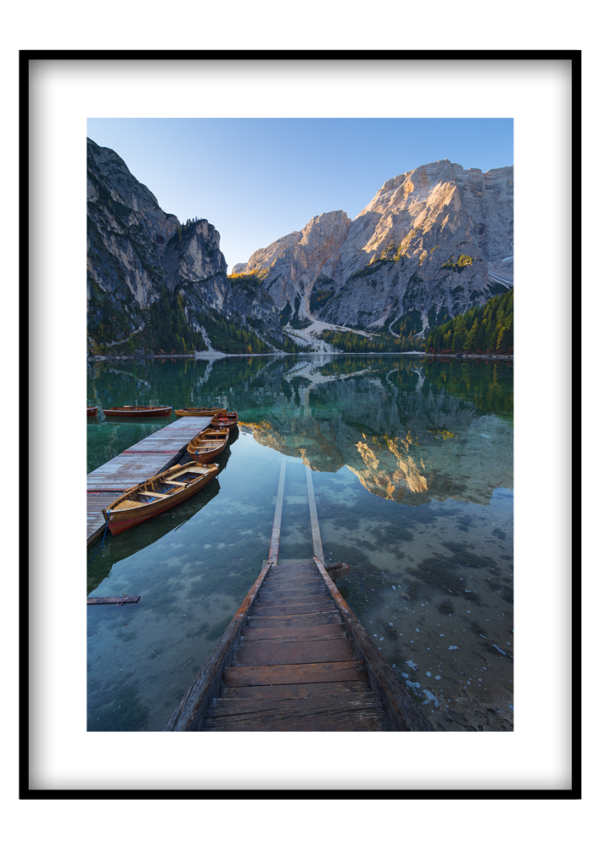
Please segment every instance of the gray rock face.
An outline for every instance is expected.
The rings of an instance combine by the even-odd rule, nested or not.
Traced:
[[[198,332],[207,309],[266,338],[283,342],[282,321],[312,317],[331,324],[402,333],[420,332],[513,286],[513,168],[509,167],[488,171],[467,170],[446,160],[426,165],[388,180],[353,222],[342,210],[317,215],[299,232],[294,232],[255,252],[246,263],[235,265],[234,273],[256,275],[250,279],[229,277],[217,230],[206,220],[182,223],[162,210],[153,194],[133,176],[117,153],[88,140],[88,326],[91,338],[99,327],[109,345],[143,328],[150,306],[168,293],[181,295],[188,325]],[[106,327],[115,334],[108,340]]]
[[[177,218],[162,211],[154,195],[132,175],[123,160],[113,151],[88,140],[88,331],[93,339],[95,328],[116,323],[114,339],[122,338],[144,326],[148,308],[167,293],[181,294],[187,321],[193,330],[200,331],[202,314],[211,309],[227,319],[276,339],[283,339],[278,310],[266,290],[227,278],[227,264],[220,248],[220,237],[214,226],[204,219],[182,225]]]
[[[162,285],[167,283],[166,273],[161,261],[166,246],[179,225],[177,218],[162,212],[153,194],[132,176],[122,159],[115,153],[88,140],[88,251],[87,256],[88,302],[95,297],[100,300],[108,298],[116,308],[135,315],[158,298]]]
[[[301,232],[281,238],[268,247],[255,252],[245,266],[247,270],[259,270],[265,273],[263,284],[279,308],[291,303],[300,316],[318,317],[332,323],[367,328],[385,327],[412,312],[414,329],[423,330],[512,286],[513,224],[513,167],[500,168],[484,173],[477,169],[467,170],[444,159],[389,179],[353,222],[341,211],[315,217]]]
[[[269,294],[278,308],[282,310],[289,302],[293,307],[293,311],[301,316],[310,315],[308,300],[311,290],[323,267],[334,253],[338,252],[345,240],[352,222],[344,211],[336,211],[313,217],[301,232],[295,232],[279,239],[266,248],[260,249],[253,254],[245,265],[245,272],[265,272],[263,286]]]

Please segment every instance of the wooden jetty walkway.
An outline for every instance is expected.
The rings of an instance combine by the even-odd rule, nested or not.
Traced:
[[[184,417],[158,430],[87,475],[87,544],[90,545],[104,529],[105,523],[102,511],[126,490],[163,471],[183,456],[188,443],[211,423],[211,417]]]
[[[224,634],[166,726],[165,731],[432,731],[431,725],[339,593],[325,566],[310,469],[306,468],[314,556],[312,560],[278,560],[285,479],[285,460],[281,470],[269,556],[260,574]]]

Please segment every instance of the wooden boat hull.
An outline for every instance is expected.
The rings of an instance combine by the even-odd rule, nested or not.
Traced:
[[[228,429],[221,429],[220,432],[213,430],[204,431],[187,445],[187,453],[197,462],[204,464],[208,464],[223,452],[228,443],[229,433]]]
[[[230,429],[236,427],[239,421],[237,413],[233,412],[225,415],[217,415],[213,417],[211,424],[213,426],[224,427]]]
[[[130,418],[155,417],[169,417],[172,411],[172,407],[155,407],[150,406],[146,407],[126,407],[105,409],[103,414],[107,417],[126,417]]]
[[[96,416],[98,411],[98,407],[94,407],[88,407],[87,410],[87,417],[92,417]]]
[[[178,465],[130,489],[102,511],[110,531],[113,536],[118,534],[178,505],[191,497],[205,487],[219,473],[218,465],[210,466],[200,465],[194,461],[180,466]],[[201,471],[201,476],[195,481],[173,493],[162,497],[158,494],[155,501],[137,505],[133,500],[138,492],[145,490],[155,483],[169,483],[175,478],[190,472],[195,473]]]
[[[183,417],[181,416],[213,417],[216,415],[226,415],[226,408],[212,407],[210,408],[183,408],[174,411],[176,416]]]

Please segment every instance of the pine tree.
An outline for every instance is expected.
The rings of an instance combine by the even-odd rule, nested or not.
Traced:
[[[469,331],[468,331],[465,342],[465,349],[471,351],[474,349],[475,338],[478,328],[478,321],[476,317]]]

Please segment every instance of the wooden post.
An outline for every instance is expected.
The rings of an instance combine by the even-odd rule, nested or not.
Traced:
[[[136,603],[140,600],[141,596],[127,596],[115,597],[87,597],[87,605],[114,604],[117,606],[121,606],[125,604],[131,604]]]

